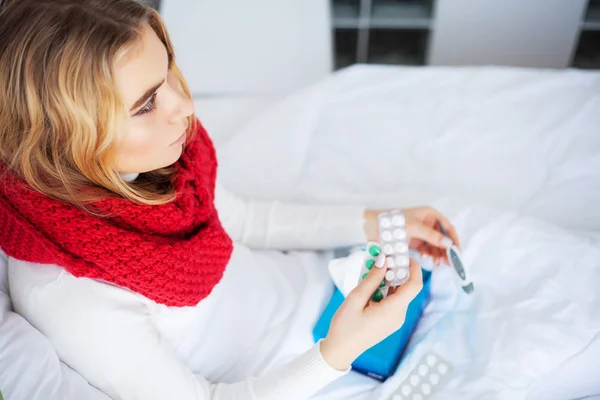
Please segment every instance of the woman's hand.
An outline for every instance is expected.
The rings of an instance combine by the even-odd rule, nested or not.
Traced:
[[[409,238],[409,247],[418,251],[423,256],[427,256],[432,257],[435,264],[439,266],[441,258],[448,262],[445,249],[453,244],[460,248],[460,241],[455,229],[448,219],[440,212],[430,207],[416,207],[403,210],[405,214],[407,234]],[[378,216],[380,213],[389,210],[367,210],[365,213],[365,231],[368,241],[380,241],[378,229]],[[450,240],[440,232],[437,225],[438,220],[441,223],[444,229],[450,237]]]
[[[410,277],[408,281],[396,290],[393,294],[389,295],[379,303],[369,301],[372,295],[385,277],[386,268],[382,267],[372,268],[368,275],[346,298],[332,319],[328,335],[321,343],[320,351],[326,362],[338,370],[346,370],[356,358],[365,351],[399,329],[404,323],[409,303],[413,300],[423,287],[421,268],[415,261],[411,259],[410,268]]]

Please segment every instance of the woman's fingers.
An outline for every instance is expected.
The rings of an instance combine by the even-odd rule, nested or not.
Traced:
[[[452,245],[452,240],[444,235],[438,230],[421,223],[413,224],[410,230],[409,234],[413,237],[420,239],[432,245],[437,247],[446,248]]]
[[[377,259],[374,267],[370,270],[368,274],[359,284],[359,285],[350,292],[347,297],[348,300],[359,303],[362,307],[366,306],[374,292],[378,289],[385,276],[386,268],[384,268],[385,264],[385,257],[382,252]]]
[[[426,208],[424,212],[428,213],[420,222],[412,223],[409,227],[409,235],[414,238],[420,239],[438,248],[446,249],[453,244],[457,246],[460,250],[460,243],[457,232],[454,227],[446,217],[442,213],[432,208]],[[441,225],[448,236],[444,235],[440,230],[438,226],[438,220]],[[440,253],[440,257],[444,258],[443,253]]]
[[[389,303],[391,298],[396,299],[392,301],[397,304],[393,307],[398,307],[400,303],[404,302],[407,307],[410,302],[419,293],[422,288],[422,271],[420,266],[415,260],[410,259],[410,276],[408,281],[399,287],[389,289],[387,297],[382,302],[376,303],[378,308],[380,304]],[[364,307],[369,303],[372,295],[379,287],[385,276],[386,268],[381,267],[371,269],[367,276],[355,289],[351,291],[346,300],[352,301]]]
[[[410,276],[408,281],[399,287],[395,289],[395,291],[384,300],[384,302],[393,303],[397,306],[407,306],[416,296],[421,290],[423,286],[422,275],[422,271],[419,265],[415,260],[411,259],[410,262]]]
[[[415,250],[419,252],[420,256],[425,259],[430,259],[434,264],[439,266],[442,261],[449,263],[447,256],[446,249],[433,246],[425,242],[423,242],[417,246]]]
[[[444,261],[445,259],[446,250],[444,249],[439,248],[435,248],[436,255],[438,259],[438,263],[437,265],[439,266],[443,259]]]
[[[447,217],[446,217],[441,213],[436,210],[435,213],[436,211],[437,218],[440,223],[452,241],[454,245],[460,249],[460,241],[457,233],[454,227],[450,222]]]

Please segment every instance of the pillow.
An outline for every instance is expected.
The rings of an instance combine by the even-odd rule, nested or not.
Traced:
[[[256,116],[235,134],[231,140],[219,149],[220,175],[228,188],[253,197],[296,199],[311,202],[351,203],[390,207],[428,204],[441,197],[452,196],[466,203],[482,203],[503,210],[514,210],[568,227],[591,229],[600,227],[600,137],[597,132],[600,125],[600,73],[584,71],[559,71],[506,68],[428,68],[359,66],[343,70],[308,88],[292,95]]]
[[[38,331],[19,315],[13,312],[8,292],[7,256],[0,250],[0,390],[6,400],[110,400],[109,397],[88,384],[81,376],[60,361],[51,343]]]

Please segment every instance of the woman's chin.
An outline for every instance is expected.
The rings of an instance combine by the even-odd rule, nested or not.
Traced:
[[[183,152],[183,145],[180,145],[176,146],[172,146],[169,150],[169,158],[168,162],[165,166],[165,167],[173,164],[178,161],[181,156]]]
[[[164,152],[160,158],[155,159],[155,162],[146,165],[143,171],[152,171],[168,167],[174,164],[178,161],[181,156],[183,152],[183,145],[177,146],[171,146]]]

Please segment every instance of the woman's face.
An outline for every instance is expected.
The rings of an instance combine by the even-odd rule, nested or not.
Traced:
[[[179,83],[169,70],[169,61],[166,48],[150,26],[146,25],[143,30],[141,42],[136,45],[121,59],[116,68],[117,81],[128,112],[126,126],[127,132],[118,151],[118,173],[140,173],[154,170],[171,165],[180,157],[188,123],[187,119],[194,111],[193,102],[179,90]]]

